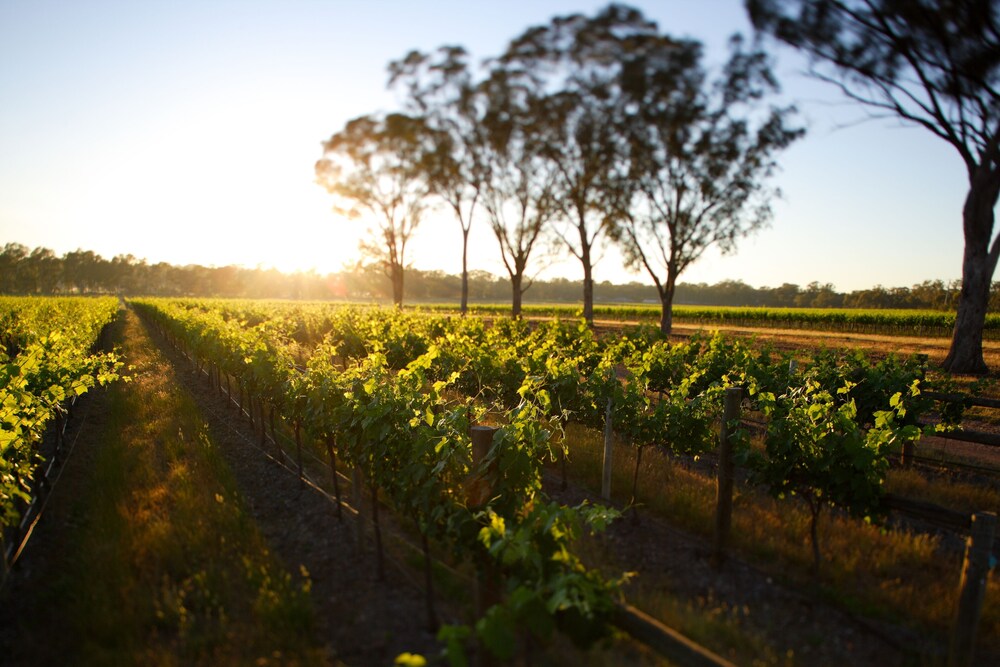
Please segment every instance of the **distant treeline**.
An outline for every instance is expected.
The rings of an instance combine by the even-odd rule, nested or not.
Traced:
[[[178,266],[162,262],[153,265],[129,255],[120,255],[108,260],[91,251],[75,250],[60,257],[47,248],[30,249],[18,243],[7,243],[0,254],[0,294],[106,294],[165,296],[205,296],[251,298],[387,300],[391,299],[391,285],[377,267],[363,267],[322,275],[312,272],[283,273],[274,269],[190,265]],[[849,308],[910,308],[955,310],[961,282],[926,281],[911,287],[877,287],[846,293],[836,291],[832,285],[813,282],[806,286],[786,283],[778,287],[756,288],[736,279],[712,284],[679,283],[674,304],[739,306]],[[461,286],[460,277],[439,271],[407,270],[406,291],[408,302],[459,302]],[[595,284],[595,301],[607,303],[656,303],[656,288],[639,282],[615,284],[606,281]],[[525,302],[576,303],[580,298],[580,281],[560,279],[536,281],[525,294]],[[470,301],[501,303],[511,300],[510,281],[484,271],[470,271]],[[989,311],[1000,311],[1000,282],[993,283]]]

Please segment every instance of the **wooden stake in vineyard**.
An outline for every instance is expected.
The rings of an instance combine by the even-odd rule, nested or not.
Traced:
[[[351,502],[357,510],[358,513],[356,525],[356,542],[359,554],[364,552],[364,526],[365,522],[363,502],[363,473],[359,465],[355,465],[352,469],[351,488]]]
[[[421,531],[421,542],[424,559],[425,589],[425,597],[427,620],[427,627],[429,632],[434,633],[438,631],[440,625],[437,614],[435,604],[435,596],[433,584],[433,578],[432,563],[429,542],[425,531]]]
[[[259,394],[257,401],[259,421],[259,445],[262,451],[266,448],[266,416],[263,396]]]
[[[372,512],[372,519],[375,543],[376,555],[376,560],[377,580],[381,582],[385,580],[385,571],[381,529],[379,515],[378,487],[373,480],[369,485],[371,498]]]
[[[724,410],[721,427],[719,449],[717,503],[713,549],[711,560],[713,567],[720,568],[724,560],[730,537],[731,525],[734,463],[733,465],[733,431],[730,427],[731,423],[739,418],[742,388],[732,387],[726,390],[724,402]]]
[[[294,421],[294,435],[296,447],[297,469],[300,486],[302,486],[304,482],[303,466],[301,440],[301,424],[299,420]],[[272,421],[272,434],[273,432],[273,419]],[[272,418],[273,416],[273,409],[272,411]],[[276,437],[275,440],[277,442]]]
[[[501,601],[499,577],[492,562],[487,556],[479,559],[476,569],[475,606],[475,618],[482,618],[488,609]],[[494,435],[497,429],[487,426],[472,426],[470,430],[472,439],[472,466],[475,471],[487,456],[492,445]],[[487,479],[476,479],[469,486],[474,495],[483,502],[489,499],[492,490]],[[481,667],[491,667],[493,662],[488,650],[480,644],[477,664]]]
[[[612,427],[613,405],[613,399],[609,397],[606,408],[604,435],[604,453],[602,477],[602,498],[607,501],[611,501],[612,459],[613,461],[613,431]]]
[[[337,508],[337,518],[341,523],[343,520],[343,514],[340,489],[336,464],[335,437],[327,435],[327,445],[329,457],[331,473],[335,495]]]
[[[254,403],[253,397],[248,388],[245,393],[245,402],[246,412],[253,430],[256,434],[256,423]],[[244,394],[241,386],[241,403],[244,403],[243,398]]]
[[[991,569],[992,550],[997,523],[997,515],[992,512],[981,512],[972,515],[970,535],[967,541],[961,577],[959,601],[949,646],[948,667],[971,667],[974,663],[974,650],[981,612],[986,590],[986,581]]]
[[[632,484],[630,501],[632,522],[637,525],[639,521],[637,495],[639,474],[641,468],[642,456],[645,446],[640,444],[636,449],[636,460],[633,472]],[[627,445],[631,447],[631,441]]]
[[[3,531],[0,531],[0,561],[2,561],[2,571],[0,571],[0,587],[6,582],[7,575],[8,577],[10,570],[8,563],[7,546],[3,535]]]

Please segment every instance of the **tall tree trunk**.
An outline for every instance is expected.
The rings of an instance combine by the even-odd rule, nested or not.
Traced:
[[[461,315],[466,316],[468,309],[468,296],[469,292],[468,277],[467,260],[469,228],[463,226],[463,244],[462,265],[461,288],[461,300],[460,309]]]
[[[672,330],[672,304],[675,293],[676,283],[676,279],[673,273],[671,273],[664,284],[659,290],[661,305],[660,329],[663,334],[670,334]]]
[[[404,267],[400,264],[394,263],[390,268],[393,296],[393,301],[396,307],[402,308],[403,299],[404,277]]]
[[[989,372],[983,357],[982,343],[992,270],[988,265],[988,256],[966,245],[964,256],[962,286],[951,346],[944,363],[944,369],[952,373],[981,375]]]
[[[944,362],[944,369],[952,373],[971,374],[986,374],[988,370],[983,358],[982,346],[983,332],[988,304],[992,277],[996,267],[1000,246],[995,241],[991,244],[995,220],[994,211],[1000,191],[1000,168],[987,166],[978,169],[973,176],[963,210],[963,222],[965,242],[963,261],[962,284],[951,348]]]
[[[593,327],[594,313],[593,298],[594,300],[593,268],[590,255],[590,246],[584,246],[581,255],[581,261],[584,270],[583,291],[583,316],[589,326]]]
[[[580,252],[577,256],[583,267],[584,274],[583,283],[583,316],[589,326],[593,327],[594,316],[593,311],[593,264],[591,255],[592,245],[591,240],[588,235],[585,213],[585,208],[581,203],[577,202],[578,219],[576,225],[577,231],[579,232]]]
[[[517,319],[521,316],[522,304],[522,299],[523,295],[522,288],[523,275],[519,273],[511,274],[512,292],[512,318]]]
[[[812,573],[814,577],[818,577],[821,565],[821,557],[818,532],[818,521],[822,507],[822,501],[817,497],[807,494],[807,499],[809,506],[811,516],[810,527],[810,536],[813,558]]]

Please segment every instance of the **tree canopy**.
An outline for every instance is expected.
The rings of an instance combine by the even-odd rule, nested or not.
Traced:
[[[563,241],[567,250],[581,262],[583,273],[583,316],[589,322],[593,321],[593,269],[596,262],[595,247],[600,236],[607,233],[614,222],[616,191],[623,183],[621,171],[625,169],[627,144],[616,119],[620,118],[625,65],[643,40],[655,38],[658,29],[636,9],[612,4],[591,18],[578,14],[553,18],[548,25],[530,28],[512,40],[497,62],[519,86],[534,98],[532,131],[539,153],[554,166],[553,199],[558,212],[553,230]]]
[[[621,195],[614,233],[631,265],[645,269],[655,283],[662,304],[661,331],[670,333],[673,297],[678,276],[714,244],[724,252],[733,252],[738,240],[766,224],[771,216],[770,200],[776,193],[766,184],[776,165],[775,155],[803,134],[803,130],[787,125],[794,107],[761,109],[763,97],[778,88],[762,52],[744,50],[742,38],[731,39],[731,57],[714,81],[701,64],[702,48],[697,41],[663,38],[630,58],[625,65],[623,134],[630,140],[629,167],[619,191]]]
[[[488,167],[483,187],[484,207],[489,225],[499,245],[502,261],[510,279],[512,291],[512,317],[520,317],[523,295],[533,282],[528,271],[528,263],[541,241],[546,238],[546,231],[557,213],[555,194],[557,176],[553,165],[545,158],[535,130],[537,97],[514,83],[506,69],[498,68],[480,85],[480,93],[489,101],[483,124],[486,136],[484,156]]]
[[[370,238],[362,243],[361,252],[379,263],[392,284],[394,303],[402,306],[406,245],[419,224],[426,205],[428,190],[425,172],[421,165],[427,150],[427,127],[421,119],[401,114],[390,114],[383,117],[363,116],[349,121],[344,128],[325,142],[323,156],[316,164],[317,181],[338,199],[334,210],[348,218],[356,218],[366,212],[373,215],[376,221]]]
[[[461,46],[443,46],[431,55],[412,50],[404,58],[389,64],[389,87],[404,88],[406,108],[424,120],[430,145],[421,163],[430,193],[440,198],[454,213],[462,232],[462,278],[461,313],[466,314],[468,303],[468,242],[470,230],[488,172],[486,149],[485,101],[469,68],[467,51]]]

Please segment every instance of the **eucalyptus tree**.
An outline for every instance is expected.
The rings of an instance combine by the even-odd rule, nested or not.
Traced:
[[[755,28],[809,54],[811,74],[838,87],[846,97],[871,109],[873,117],[891,117],[924,128],[956,149],[966,168],[969,185],[962,212],[965,245],[962,269],[962,284],[951,348],[943,365],[952,372],[986,373],[982,350],[982,337],[992,278],[1000,255],[1000,236],[994,236],[995,211],[1000,193],[1000,4],[994,0],[744,0]]]
[[[620,243],[627,263],[648,273],[655,284],[661,304],[661,332],[672,331],[672,306],[678,276],[712,245],[731,253],[740,239],[765,225],[771,216],[770,199],[774,192],[766,183],[775,166],[775,155],[803,133],[787,124],[794,108],[763,107],[765,95],[778,89],[764,55],[758,51],[746,52],[738,35],[730,40],[731,57],[715,78],[702,65],[702,46],[698,41],[664,38],[648,39],[628,56],[623,68],[622,99],[626,117],[624,131],[630,139],[629,172],[618,192],[621,196],[613,235]]]
[[[113,288],[116,293],[130,295],[143,293],[143,279],[148,269],[145,259],[137,259],[132,253],[115,255],[111,261],[111,275]]]
[[[489,101],[483,118],[486,177],[483,183],[483,205],[491,228],[499,244],[502,260],[511,282],[512,290],[512,318],[520,318],[523,293],[532,285],[527,270],[529,260],[557,211],[555,196],[556,175],[552,165],[541,153],[534,127],[538,121],[537,109],[539,101],[530,90],[517,85],[504,67],[498,66],[480,87],[480,93]]]
[[[50,249],[41,247],[34,248],[25,260],[31,277],[30,292],[45,294],[52,294],[56,292],[61,278],[62,261]],[[114,279],[115,273],[113,268],[107,272],[109,278]]]
[[[28,247],[22,244],[8,241],[0,252],[0,293],[7,294],[13,294],[25,291],[23,287],[25,268],[30,251]]]
[[[593,322],[593,273],[596,244],[613,222],[615,191],[623,182],[620,173],[627,147],[616,127],[620,111],[620,86],[623,64],[636,41],[656,34],[656,27],[637,10],[618,5],[610,5],[592,18],[577,14],[553,18],[548,25],[530,28],[511,42],[499,62],[522,87],[529,89],[539,102],[534,109],[536,119],[531,128],[541,155],[553,165],[555,176],[554,200],[559,214],[554,229],[569,250],[581,263],[583,271],[583,310],[586,321]]]
[[[425,208],[428,191],[427,179],[420,165],[428,151],[426,126],[421,119],[402,114],[391,114],[384,116],[363,116],[353,119],[323,144],[323,156],[315,165],[317,182],[336,197],[335,212],[353,219],[367,212],[375,217],[375,226],[369,229],[369,237],[359,244],[362,254],[376,261],[391,283],[394,304],[402,306],[403,296],[406,246],[418,226]]]
[[[90,293],[98,291],[106,284],[111,264],[100,255],[88,250],[77,249],[63,255],[62,264],[62,277],[67,288],[76,288],[79,293]]]
[[[487,169],[485,151],[484,100],[470,71],[467,52],[460,46],[442,46],[433,55],[411,50],[404,58],[389,64],[389,87],[403,87],[406,93],[405,106],[410,112],[422,118],[428,131],[430,148],[423,157],[422,166],[431,193],[439,197],[454,213],[460,225],[462,234],[462,272],[461,313],[466,314],[468,306],[468,241],[475,210],[480,200]]]

